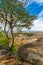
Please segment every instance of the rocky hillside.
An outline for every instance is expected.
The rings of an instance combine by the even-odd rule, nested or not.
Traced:
[[[15,56],[8,50],[1,46],[0,47],[0,65],[19,65],[17,57],[16,59]]]
[[[21,34],[19,37],[17,37],[17,39],[14,41],[19,42],[19,44],[17,43],[17,45],[19,45],[17,53],[18,56],[16,57],[14,54],[13,55],[11,51],[9,51],[8,49],[5,49],[3,46],[0,46],[0,65],[43,65],[43,34],[37,34],[36,33],[32,37],[28,37],[28,36],[22,36]],[[22,45],[20,44],[20,40],[22,42],[24,41],[24,44]],[[19,41],[18,40],[19,40]],[[18,57],[18,58],[17,58]]]
[[[39,38],[36,42],[28,43],[20,47],[18,51],[18,56],[20,57],[21,61],[23,61],[29,63],[33,65],[43,65],[43,38],[41,38],[43,37]],[[24,63],[24,65],[25,65],[25,64]],[[29,65],[29,64],[28,63],[28,65]]]

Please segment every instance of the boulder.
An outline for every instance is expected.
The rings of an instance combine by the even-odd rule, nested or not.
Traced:
[[[37,65],[41,65],[42,64],[43,65],[43,43],[37,42],[33,42],[35,43],[28,43],[25,45],[19,48],[18,53],[19,58],[23,61],[33,63],[31,64]]]
[[[15,57],[16,56],[12,54],[11,51],[10,51],[6,49],[2,46],[0,46],[0,65],[19,65],[18,59]]]

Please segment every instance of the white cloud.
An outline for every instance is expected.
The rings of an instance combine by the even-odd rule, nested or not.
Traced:
[[[30,4],[34,2],[39,3],[37,4],[42,5],[43,4],[43,0],[27,0],[27,4],[26,7]],[[23,0],[21,0],[21,1],[22,1]]]
[[[32,0],[32,2],[42,3],[43,1],[43,0]]]
[[[43,31],[43,18],[41,18],[36,20],[35,20],[33,24],[35,25],[31,28],[31,31]]]
[[[34,0],[39,3],[43,2],[43,0]]]
[[[40,5],[43,1],[43,0],[28,0],[30,3],[35,2],[39,3]]]
[[[43,9],[38,15],[38,17],[42,17],[43,15]]]

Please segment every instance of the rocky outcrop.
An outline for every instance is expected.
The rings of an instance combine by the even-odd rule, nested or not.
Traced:
[[[0,65],[19,65],[17,57],[16,59],[15,56],[8,50],[1,46],[0,47]]]
[[[37,42],[33,42],[35,43],[29,43],[19,48],[18,53],[19,58],[23,61],[31,63],[33,65],[43,65],[43,43]]]

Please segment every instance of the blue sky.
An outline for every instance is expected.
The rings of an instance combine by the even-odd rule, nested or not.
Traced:
[[[43,31],[43,0],[28,0],[28,2],[27,6],[25,6],[27,12],[31,13],[29,14],[33,14],[37,16],[39,17],[37,19],[33,21],[34,26],[31,28],[31,31]]]
[[[28,0],[26,1],[27,3],[25,7],[26,11],[30,13],[31,14],[33,14],[37,16],[37,19],[33,21],[33,25],[30,31],[43,31],[43,0]],[[0,1],[1,1],[2,0],[0,0]],[[26,0],[23,0],[24,1]],[[26,29],[26,31],[27,31],[27,30]],[[20,0],[20,1],[21,1],[21,0]]]

